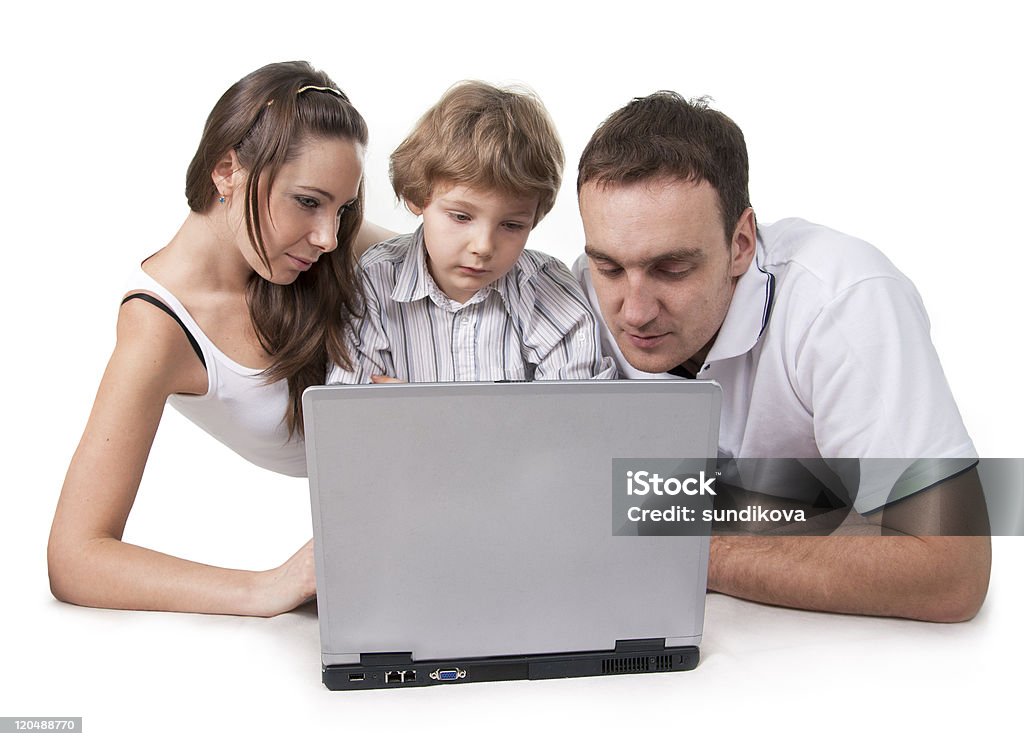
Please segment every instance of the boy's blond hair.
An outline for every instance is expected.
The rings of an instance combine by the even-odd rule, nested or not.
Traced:
[[[479,81],[463,81],[454,85],[423,116],[390,158],[390,176],[396,196],[422,209],[429,203],[434,188],[441,184],[449,183],[496,190],[518,196],[538,196],[538,205],[534,225],[552,208],[561,182],[564,159],[564,153],[556,131],[544,106],[534,93],[524,88],[501,88]]]

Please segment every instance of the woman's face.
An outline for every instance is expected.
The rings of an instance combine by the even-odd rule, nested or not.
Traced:
[[[260,223],[269,269],[248,237],[242,212],[236,231],[239,249],[252,270],[268,281],[284,285],[294,282],[302,272],[308,270],[324,254],[337,249],[337,234],[341,218],[357,197],[363,171],[364,147],[350,140],[333,138],[309,140],[301,146],[296,157],[281,166],[266,201],[266,174],[261,175],[259,185]],[[244,189],[236,193],[234,208],[244,210]],[[243,169],[239,174],[242,184],[247,175]]]

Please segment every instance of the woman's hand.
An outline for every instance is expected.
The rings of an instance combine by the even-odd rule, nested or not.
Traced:
[[[260,574],[258,609],[255,613],[261,616],[274,616],[294,609],[316,598],[315,564],[312,538],[280,566]]]

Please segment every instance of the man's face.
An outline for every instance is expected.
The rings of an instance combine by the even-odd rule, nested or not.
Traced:
[[[690,360],[701,364],[726,317],[737,278],[746,271],[754,254],[754,235],[752,211],[744,212],[730,243],[725,237],[716,191],[707,182],[686,182],[675,179],[656,179],[635,184],[602,186],[590,181],[582,186],[579,199],[593,284],[607,325],[628,363],[645,372],[664,372]]]

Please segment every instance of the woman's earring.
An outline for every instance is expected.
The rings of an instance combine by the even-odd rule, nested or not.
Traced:
[[[226,201],[224,196],[222,194],[219,198],[218,202],[222,204]]]

